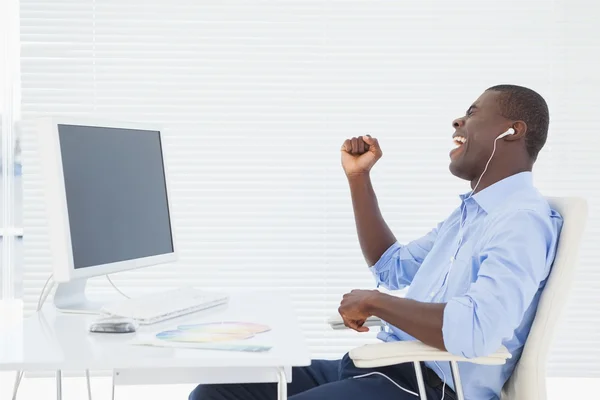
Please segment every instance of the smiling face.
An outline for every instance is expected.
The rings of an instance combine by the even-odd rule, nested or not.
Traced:
[[[449,167],[452,174],[460,178],[471,181],[477,179],[484,169],[486,164],[492,153],[494,141],[497,137],[511,127],[511,121],[503,117],[497,100],[501,93],[489,90],[483,93],[469,108],[464,116],[453,121],[452,125],[455,130],[453,140],[456,146],[450,153],[451,162]]]

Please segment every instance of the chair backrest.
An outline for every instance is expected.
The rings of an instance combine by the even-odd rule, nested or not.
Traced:
[[[581,239],[587,218],[587,202],[581,198],[561,198],[547,197],[550,207],[562,215],[564,221],[559,238],[554,262],[545,287],[541,295],[534,321],[520,359],[512,375],[505,385],[502,394],[502,400],[546,400],[546,365],[549,348],[555,333],[556,327],[570,291],[578,262],[578,253]]]

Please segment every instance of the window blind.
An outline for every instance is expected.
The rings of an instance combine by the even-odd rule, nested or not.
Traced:
[[[584,1],[536,1],[430,1],[408,2],[364,1],[235,1],[61,0],[54,1],[22,0],[20,10],[25,222],[24,299],[30,312],[50,271],[47,225],[42,212],[39,154],[30,118],[45,115],[89,116],[160,123],[164,127],[166,157],[172,182],[172,214],[181,258],[177,263],[114,275],[114,281],[124,292],[134,295],[188,285],[225,290],[283,288],[291,294],[314,357],[338,357],[354,346],[374,340],[374,334],[329,331],[325,318],[336,312],[342,293],[354,288],[373,288],[373,282],[359,250],[347,183],[340,166],[339,148],[345,138],[366,134],[379,138],[385,155],[372,174],[384,216],[402,243],[424,234],[459,205],[458,195],[469,188],[448,172],[448,152],[451,146],[452,123],[487,87],[500,83],[522,84],[538,90],[549,102],[552,118],[549,140],[535,168],[536,184],[547,195],[587,195],[591,207],[589,227],[582,249],[578,277],[564,323],[551,356],[552,374],[599,375],[600,340],[593,332],[600,328],[600,312],[597,308],[599,275],[594,267],[600,251],[593,245],[600,237],[600,218],[597,213],[599,188],[593,173],[600,165],[594,153],[599,140],[593,128],[600,122],[590,103],[583,102],[599,84],[590,63],[580,63],[598,48],[598,30]],[[92,280],[91,291],[113,293],[103,279]]]

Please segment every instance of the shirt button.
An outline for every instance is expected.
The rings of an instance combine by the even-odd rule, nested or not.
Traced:
[[[450,263],[452,263],[456,260],[455,259],[452,255],[452,257],[450,257]]]

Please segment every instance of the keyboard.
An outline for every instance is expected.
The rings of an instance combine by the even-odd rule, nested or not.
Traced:
[[[141,325],[147,325],[157,323],[188,314],[222,305],[227,303],[229,299],[228,295],[222,293],[208,292],[191,288],[181,288],[121,301],[104,306],[101,310],[101,313],[113,316],[132,318]]]

